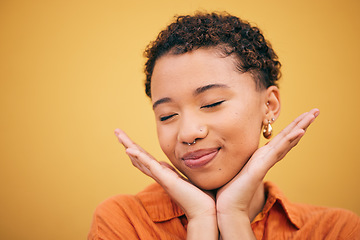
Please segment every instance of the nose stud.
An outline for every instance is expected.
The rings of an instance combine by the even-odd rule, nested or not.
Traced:
[[[195,140],[191,143],[187,143],[188,146],[192,145],[196,143],[196,140]]]

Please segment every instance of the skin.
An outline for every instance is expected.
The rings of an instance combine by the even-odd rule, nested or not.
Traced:
[[[133,165],[158,182],[179,205],[184,211],[188,219],[187,239],[236,239],[240,236],[244,239],[255,239],[251,226],[252,219],[262,210],[265,200],[262,182],[268,170],[298,143],[307,128],[319,114],[319,110],[315,109],[301,115],[265,146],[258,148],[262,126],[268,123],[269,119],[276,119],[280,112],[279,90],[274,86],[260,90],[256,88],[255,81],[250,73],[241,73],[235,69],[233,56],[222,57],[213,49],[199,49],[188,53],[177,55],[166,54],[156,61],[153,73],[151,87],[152,102],[156,120],[159,141],[162,149],[171,162],[187,179],[183,178],[168,164],[159,162],[134,142],[122,131],[118,129],[115,132],[120,142],[124,145]]]
[[[268,94],[278,94],[277,87],[272,87],[267,90],[258,91],[250,73],[241,73],[235,69],[233,57],[219,57],[215,50],[200,49],[196,51],[180,55],[167,55],[157,60],[152,77],[152,102],[156,103],[164,99],[171,99],[155,106],[154,110],[157,126],[158,138],[163,151],[174,166],[188,178],[195,185],[205,190],[216,189],[224,185],[238,173],[258,147],[262,123],[265,118],[273,118],[275,113],[269,113],[266,99]],[[219,149],[214,159],[204,167],[198,168],[193,168],[186,166],[186,162],[181,158],[187,154],[200,150],[207,152],[214,149]],[[165,121],[161,121],[162,117],[172,117]],[[197,143],[190,146],[186,143],[192,143],[195,139]],[[276,109],[278,114],[279,105],[277,100]],[[208,88],[199,93],[200,89],[204,87]]]

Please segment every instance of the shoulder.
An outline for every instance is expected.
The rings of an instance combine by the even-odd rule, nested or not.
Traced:
[[[98,218],[108,218],[108,217],[112,218],[116,216],[116,217],[120,217],[127,214],[128,210],[129,209],[136,210],[140,210],[142,207],[138,199],[133,195],[117,195],[109,198],[104,201],[98,205],[96,209],[95,208],[94,216]]]
[[[131,214],[132,215],[138,212],[146,211],[147,205],[155,204],[157,203],[157,199],[163,197],[165,193],[161,186],[155,183],[147,187],[136,195],[131,195],[121,194],[113,196],[107,199],[98,205],[95,211],[95,216],[102,217],[109,217],[107,216],[116,217],[120,217]]]
[[[121,194],[108,198],[97,206],[94,213],[90,231],[88,235],[88,240],[103,239],[137,239],[138,234],[134,227],[135,222],[139,226],[147,221],[151,221],[146,209],[141,200],[137,195],[129,195]],[[149,188],[155,192],[161,190],[154,184],[147,188],[142,192],[147,192]]]
[[[138,215],[147,214],[147,208],[152,206],[158,204],[160,199],[166,195],[162,194],[166,194],[160,185],[154,183],[147,187],[136,195],[131,195],[121,194],[113,196],[100,203],[95,210],[94,216],[95,218],[112,220],[122,218],[131,218],[131,216]]]
[[[270,203],[273,203],[268,208],[270,213],[279,218],[286,219],[285,222],[290,222],[295,228],[295,232],[291,233],[303,238],[307,236],[312,239],[324,239],[324,236],[329,237],[326,239],[360,239],[360,217],[352,212],[344,209],[310,205],[290,202],[274,184],[270,183],[266,183],[266,187]]]
[[[360,239],[360,217],[354,213],[350,211],[345,209],[324,207],[314,206],[309,205],[299,204],[300,215],[302,224],[302,229],[315,235],[318,234],[325,234],[329,236],[333,236],[335,240],[336,239]]]
[[[158,222],[170,220],[180,216],[183,214],[181,210],[170,198],[159,184],[155,183],[149,186],[142,191],[135,195],[117,195],[109,198],[98,205],[94,213],[92,224],[88,237],[88,239],[138,239],[140,235],[156,231],[156,223]]]
[[[144,209],[139,202],[140,201],[134,197],[136,196],[128,195],[117,195],[107,199],[101,203],[97,206],[93,215],[93,219],[88,237],[89,240],[106,239],[125,239],[121,237],[125,233],[129,236],[135,235],[133,236],[136,237],[136,234],[133,230],[131,222],[131,217],[138,212],[144,211]]]

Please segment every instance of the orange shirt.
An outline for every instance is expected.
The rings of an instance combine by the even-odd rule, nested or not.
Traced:
[[[187,220],[183,212],[177,204],[173,202],[160,185],[155,183],[136,195],[121,195],[115,196],[107,200],[98,206],[95,212],[93,222],[88,236],[88,240],[113,239],[186,239],[186,234]],[[355,214],[346,210],[320,207],[302,204],[295,204],[288,201],[277,187],[273,183],[265,182],[265,191],[267,195],[267,201],[262,211],[256,217],[251,225],[257,239],[274,239],[278,240],[285,239],[360,239],[360,218]]]

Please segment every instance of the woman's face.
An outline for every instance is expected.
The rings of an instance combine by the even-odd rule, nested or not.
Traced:
[[[203,189],[209,190],[221,187],[233,178],[242,168],[258,147],[262,125],[267,113],[267,107],[266,90],[256,89],[255,81],[250,73],[241,73],[236,70],[233,57],[221,57],[215,49],[199,49],[188,53],[177,55],[167,54],[157,60],[153,72],[151,84],[151,91],[153,107],[156,119],[159,142],[163,151],[175,167],[186,176],[194,184]]]

